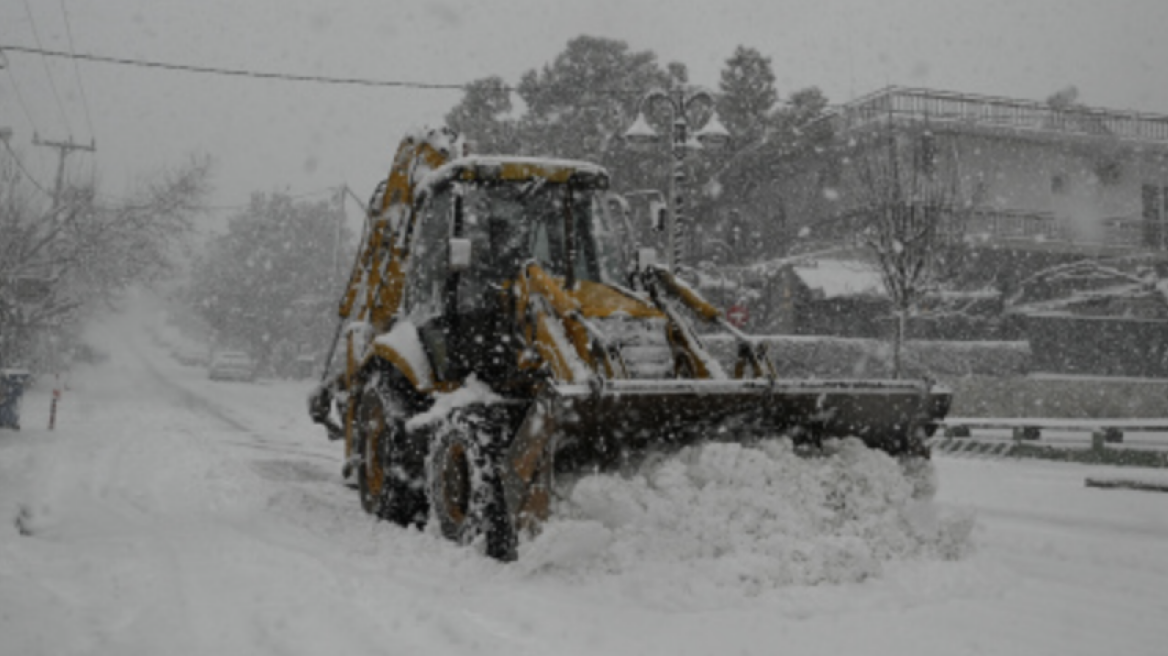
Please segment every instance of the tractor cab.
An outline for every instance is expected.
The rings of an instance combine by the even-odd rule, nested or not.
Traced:
[[[472,374],[493,387],[530,384],[529,377],[518,371],[525,345],[517,319],[516,283],[533,264],[570,290],[584,283],[618,284],[626,274],[619,246],[613,238],[603,196],[608,179],[600,169],[550,160],[468,158],[455,161],[430,175],[419,194],[417,233],[411,237],[411,269],[407,274],[404,315],[417,326],[438,383],[456,384]]]

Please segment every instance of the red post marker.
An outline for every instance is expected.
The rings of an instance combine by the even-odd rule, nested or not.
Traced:
[[[55,388],[53,391],[48,429],[50,430],[54,430],[58,399],[60,398],[61,392],[59,388]]]
[[[726,317],[729,322],[735,327],[740,329],[744,327],[749,319],[749,312],[746,306],[740,303],[736,303],[727,310]]]

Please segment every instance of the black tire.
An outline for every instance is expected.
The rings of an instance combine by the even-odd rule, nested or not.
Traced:
[[[465,411],[454,413],[437,432],[433,441],[428,466],[428,491],[433,515],[445,537],[461,545],[470,545],[482,537],[486,555],[501,561],[511,561],[516,559],[517,535],[511,515],[507,507],[499,468],[506,429],[505,425],[491,420],[486,412]]]
[[[380,377],[375,377],[366,387],[360,399],[358,409],[358,451],[360,463],[357,469],[358,488],[362,506],[365,511],[401,526],[424,525],[427,513],[422,485],[423,464],[420,458],[410,460],[405,445],[405,412],[394,391],[383,384]]]

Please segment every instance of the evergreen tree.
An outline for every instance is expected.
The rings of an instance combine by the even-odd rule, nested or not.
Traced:
[[[634,52],[622,41],[586,36],[581,36],[569,41],[566,49],[551,64],[524,74],[517,91],[527,106],[527,112],[521,121],[524,146],[532,154],[547,155],[603,161],[619,147],[618,138],[634,120],[638,99],[652,87],[668,87],[669,76],[657,63],[656,55],[650,51]]]
[[[770,58],[762,56],[758,50],[739,45],[723,69],[719,85],[721,93],[718,110],[723,121],[738,142],[746,144],[756,141],[763,136],[769,119],[778,99]]]
[[[474,81],[467,86],[463,99],[446,116],[446,124],[471,142],[476,152],[487,153],[513,153],[519,148],[515,120],[510,117],[513,107],[511,96],[512,91],[500,77],[494,76]]]

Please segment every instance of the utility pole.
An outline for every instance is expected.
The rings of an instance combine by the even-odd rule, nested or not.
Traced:
[[[51,211],[53,216],[60,217],[57,213],[61,207],[61,198],[64,187],[65,160],[74,151],[96,152],[95,140],[91,139],[91,145],[73,143],[71,136],[67,141],[42,141],[34,131],[33,145],[58,149],[58,166],[52,199]],[[62,393],[61,374],[62,364],[58,350],[60,338],[60,327],[53,325],[48,327],[50,341],[53,346],[51,353],[52,366],[55,371],[53,392],[48,430],[54,430],[58,401]],[[57,249],[55,244],[51,244],[53,279],[55,284],[61,273],[57,259]]]
[[[65,162],[68,155],[75,151],[96,152],[95,140],[91,140],[91,145],[73,143],[71,136],[66,142],[41,140],[35,132],[32,144],[40,146],[49,147],[58,149],[59,159],[53,194],[53,201],[52,208],[56,211],[60,206],[60,201],[64,183]]]

